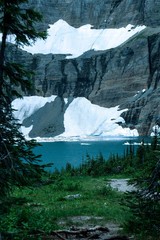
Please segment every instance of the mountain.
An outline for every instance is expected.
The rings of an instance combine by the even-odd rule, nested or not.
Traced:
[[[52,0],[48,1],[34,0],[29,0],[30,5],[43,14],[44,20],[41,24],[37,25],[38,29],[47,29],[50,35],[45,43],[41,42],[37,42],[32,48],[17,49],[11,43],[8,47],[8,57],[19,62],[24,62],[26,68],[35,71],[33,82],[36,90],[29,94],[33,96],[38,95],[40,98],[40,103],[43,98],[47,99],[53,95],[57,97],[43,105],[39,104],[29,115],[29,110],[25,111],[25,116],[23,120],[23,125],[28,128],[28,133],[30,137],[54,137],[62,134],[67,137],[72,136],[93,136],[128,135],[132,136],[137,135],[149,135],[153,132],[153,127],[160,124],[160,51],[160,1],[154,0],[150,1],[146,0],[103,0],[99,1],[89,0]],[[28,109],[28,101],[22,101],[23,109]],[[96,122],[94,127],[88,131],[89,126]],[[98,116],[101,116],[99,121],[95,122]],[[23,110],[17,106],[19,113]],[[68,112],[70,112],[70,122],[68,119]],[[119,108],[119,115],[115,114]],[[80,101],[83,107],[79,108]],[[74,117],[79,116],[80,121]],[[92,111],[93,107],[98,110]],[[106,116],[102,114],[106,111]]]

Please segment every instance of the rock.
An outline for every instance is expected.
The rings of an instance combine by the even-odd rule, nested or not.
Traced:
[[[97,28],[117,28],[125,26],[129,23],[133,25],[144,25],[154,27],[160,26],[160,2],[156,0],[143,0],[139,1],[131,0],[102,0],[97,3],[95,0],[59,0],[53,1],[49,0],[45,2],[41,0],[29,0],[30,6],[41,12],[45,20],[37,27],[42,28],[47,28],[48,24],[52,24],[61,19],[65,20],[71,25],[75,27],[79,27],[85,24],[90,24]],[[123,14],[121,13],[123,8]]]
[[[64,197],[64,199],[69,200],[73,200],[81,197],[81,194],[76,194],[72,195],[68,195]]]
[[[89,58],[85,55],[76,59],[63,59],[62,56],[49,54],[50,55],[36,55],[34,56],[31,64],[35,74],[33,81],[35,82],[36,88],[42,96],[49,96],[52,94],[58,95],[60,97],[86,97],[93,103],[105,107],[113,107],[119,105],[123,108],[128,108],[128,111],[124,112],[122,115],[126,122],[126,126],[138,129],[140,135],[148,135],[152,132],[152,127],[156,124],[156,120],[159,116],[159,89],[160,61],[158,57],[160,53],[160,49],[158,48],[160,40],[160,33],[149,37],[146,29],[146,33],[141,34],[122,46],[118,47],[118,48],[96,53],[92,52]],[[143,89],[147,89],[144,93]],[[30,57],[28,62],[31,62]]]
[[[134,185],[128,184],[128,180],[130,179],[111,179],[111,182],[110,180],[109,184],[112,188],[117,190],[121,192],[125,192],[129,191],[127,192],[135,191],[136,189],[136,187]]]
[[[38,25],[37,28],[47,28],[48,24],[52,24],[61,18],[76,27],[89,23],[98,28],[105,27],[123,27],[129,24],[142,25],[148,26],[147,28],[120,46],[116,48],[105,51],[88,51],[78,58],[74,59],[65,59],[66,55],[40,54],[33,55],[18,49],[10,44],[8,47],[8,59],[12,59],[12,61],[23,62],[26,68],[33,70],[35,74],[32,80],[36,89],[29,93],[24,94],[47,96],[53,95],[58,95],[60,100],[56,102],[57,106],[51,103],[46,106],[33,116],[23,122],[26,127],[34,120],[35,123],[30,136],[34,137],[39,136],[43,137],[52,136],[56,136],[64,131],[63,120],[65,109],[63,98],[86,97],[93,103],[103,107],[113,107],[119,105],[121,109],[129,109],[121,114],[125,121],[124,127],[128,127],[132,129],[136,128],[140,135],[146,136],[151,134],[153,126],[159,123],[160,115],[160,106],[159,102],[160,90],[160,27],[160,2],[156,0],[149,1],[149,0],[136,1],[132,0],[103,0],[98,3],[93,0],[65,0],[49,1],[45,2],[41,0],[30,0],[30,6],[34,7],[44,15],[44,21],[42,25]],[[42,115],[43,110],[49,120],[43,120]],[[39,127],[35,122],[39,123],[38,118],[42,120]],[[50,111],[54,112],[52,117]],[[121,13],[123,8],[123,15]]]
[[[23,121],[23,125],[26,127],[33,126],[31,131],[30,131],[29,135],[31,138],[40,137],[53,137],[60,134],[64,132],[64,127],[63,122],[64,114],[66,106],[63,100],[58,97],[57,97],[54,102],[46,103],[44,107],[41,108],[28,118],[27,118]]]

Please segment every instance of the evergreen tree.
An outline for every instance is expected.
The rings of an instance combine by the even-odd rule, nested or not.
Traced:
[[[158,142],[158,131],[153,140],[150,149],[147,150],[146,154],[146,158],[144,162],[141,162],[143,168],[141,168],[141,174],[136,178],[134,182],[137,186],[137,191],[127,194],[128,196],[127,206],[129,206],[131,211],[135,218],[130,219],[127,225],[128,230],[139,236],[139,239],[155,239],[155,240],[159,239],[160,233],[160,217],[159,219],[160,213],[160,151]],[[142,155],[140,153],[140,158]],[[147,156],[149,154],[149,159]],[[143,153],[144,155],[144,150]]]
[[[27,141],[19,130],[20,125],[13,116],[13,111],[11,104],[14,97],[21,97],[17,89],[29,89],[31,85],[31,78],[32,74],[26,71],[23,66],[15,62],[11,62],[7,59],[6,52],[8,35],[11,35],[15,37],[15,43],[17,46],[29,45],[39,38],[46,39],[46,32],[37,32],[34,24],[42,19],[41,15],[28,7],[28,0],[0,0],[0,31],[2,34],[2,40],[0,48],[0,198],[7,196],[14,186],[32,185],[36,181],[40,181],[45,166],[39,164],[39,156],[35,156],[32,150],[37,144],[33,141]]]

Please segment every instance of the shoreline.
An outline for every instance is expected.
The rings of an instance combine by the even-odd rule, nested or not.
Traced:
[[[87,136],[88,137],[84,136],[84,137],[77,136],[75,137],[54,137],[42,138],[38,137],[34,138],[28,138],[28,140],[36,140],[38,142],[87,142],[109,141],[119,141],[124,140],[129,141],[131,140],[144,138],[145,137],[135,136],[111,136],[103,137]],[[128,144],[126,141],[126,145]]]

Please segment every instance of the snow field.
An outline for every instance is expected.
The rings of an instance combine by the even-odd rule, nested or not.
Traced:
[[[49,97],[34,96],[24,97],[21,100],[20,98],[16,99],[12,102],[12,108],[15,109],[14,113],[14,117],[19,120],[20,123],[22,123],[25,118],[29,117],[35,112],[42,107],[48,102],[51,102],[55,100],[56,96],[53,95]]]
[[[33,54],[38,53],[49,54],[47,53],[60,54],[69,54],[73,55],[66,58],[74,58],[78,57],[87,51],[92,49],[97,50],[105,50],[116,47],[120,45],[138,32],[142,31],[146,26],[139,26],[135,27],[129,24],[128,26],[122,28],[116,29],[92,29],[92,26],[89,24],[82,26],[78,28],[71,27],[67,22],[61,19],[54,23],[48,30],[48,37],[45,41],[43,40],[38,40],[33,46],[25,47],[23,49]]]
[[[80,97],[74,99],[70,104],[66,110],[64,117],[64,122],[65,132],[57,137],[65,139],[77,137],[81,139],[85,139],[88,137],[110,137],[110,136],[114,137],[121,136],[119,137],[128,136],[138,136],[137,130],[131,130],[128,128],[123,128],[117,124],[119,122],[124,123],[124,119],[120,116],[123,111],[127,109],[119,111],[118,106],[111,108],[107,108],[101,107],[97,105],[91,104],[91,102],[85,98]],[[34,96],[30,97],[25,97],[22,99],[17,99],[12,102],[13,107],[18,110],[14,114],[15,118],[19,119],[21,123],[25,118],[30,116],[42,107],[44,107],[47,102],[51,102],[55,100],[56,96],[46,97],[46,98]],[[29,133],[34,126],[34,122],[29,128],[22,127],[21,130],[27,138]]]
[[[39,53],[46,54],[52,53],[53,54],[71,54],[71,56],[67,56],[67,58],[74,58],[78,57],[88,50],[105,50],[119,46],[137,33],[141,31],[147,27],[143,26],[134,26],[130,24],[124,27],[117,29],[92,29],[92,27],[89,23],[78,28],[71,27],[67,22],[61,19],[49,26],[48,32],[48,36],[46,40],[38,40],[30,46],[24,46],[22,49],[29,52],[33,54]],[[8,35],[8,42],[14,43],[14,36]],[[2,34],[0,34],[1,39]]]

